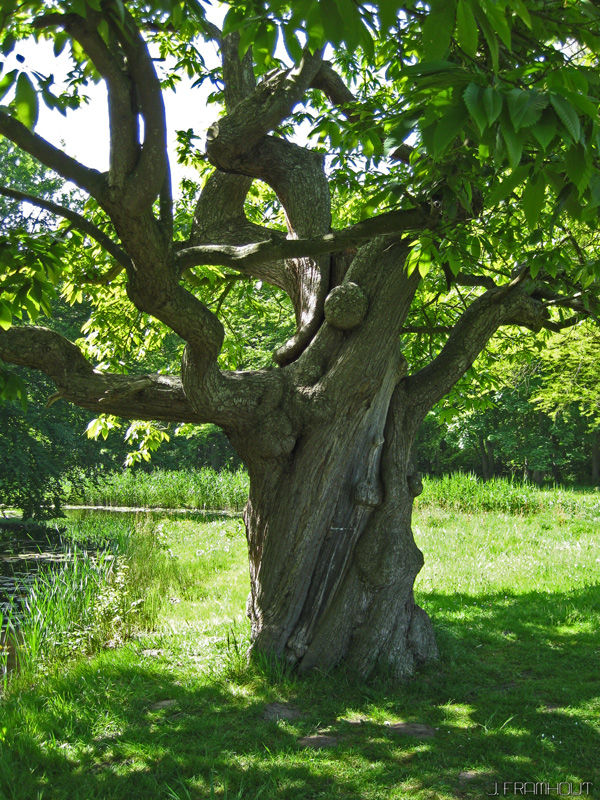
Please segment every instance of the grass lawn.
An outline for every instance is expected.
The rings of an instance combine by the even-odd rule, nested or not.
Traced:
[[[415,534],[427,560],[416,586],[417,600],[433,617],[442,658],[406,685],[394,685],[382,675],[367,685],[345,670],[299,678],[270,663],[246,667],[244,653],[249,638],[244,608],[248,587],[244,533],[239,517],[204,520],[162,519],[160,593],[166,598],[152,632],[146,632],[120,646],[33,677],[14,680],[0,706],[0,797],[13,800],[43,800],[253,798],[362,798],[370,800],[482,798],[497,791],[514,797],[513,782],[546,782],[577,794],[583,781],[582,796],[600,796],[600,520],[590,514],[566,514],[560,508],[522,515],[485,512],[474,515],[424,504],[415,513]],[[301,738],[317,735],[332,737],[336,745],[321,749],[303,748]],[[403,734],[399,723],[421,723],[418,737]]]

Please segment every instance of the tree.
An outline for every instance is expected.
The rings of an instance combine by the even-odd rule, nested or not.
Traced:
[[[233,3],[220,29],[206,19],[200,2],[95,0],[11,1],[3,4],[4,51],[26,36],[54,39],[56,51],[68,47],[73,64],[66,90],[55,95],[49,78],[18,69],[4,77],[6,105],[0,112],[0,133],[89,195],[84,213],[44,204],[71,227],[62,244],[64,293],[73,300],[92,295],[103,330],[120,343],[127,314],[144,319],[138,348],[173,331],[185,345],[178,374],[129,374],[121,363],[105,359],[95,371],[85,352],[52,330],[29,322],[11,325],[6,312],[19,313],[23,296],[40,305],[25,283],[3,295],[0,356],[5,362],[39,368],[52,378],[63,398],[90,409],[130,419],[217,424],[250,470],[250,495],[245,514],[252,582],[248,605],[254,650],[273,653],[304,671],[345,662],[365,677],[379,664],[401,679],[438,654],[431,621],[413,600],[413,582],[424,560],[411,535],[411,509],[421,483],[411,464],[411,445],[425,415],[463,377],[500,327],[556,331],[597,314],[598,261],[593,246],[600,187],[598,167],[599,11],[590,3],[559,0],[444,0],[393,2],[249,0]],[[274,351],[275,368],[227,370],[220,359],[225,338],[220,299],[243,280],[290,298],[296,331]],[[197,152],[194,129],[179,132],[180,157],[197,164],[204,182],[189,215],[177,208],[171,191],[163,94],[182,70],[214,82],[222,113],[208,131],[205,154]],[[99,79],[109,89],[110,167],[105,175],[86,167],[34,132],[39,98],[61,109],[77,104],[82,85]],[[207,67],[200,41],[218,42],[222,67]],[[313,148],[293,140],[293,132],[304,121],[319,138]],[[271,188],[263,203],[252,200],[256,180]],[[68,258],[83,240],[85,258]],[[286,231],[276,224],[283,212]]]
[[[588,434],[591,439],[591,450],[592,462],[591,479],[597,483],[600,479],[600,378],[599,369],[600,339],[597,326],[582,325],[575,329],[562,334],[553,336],[546,351],[541,355],[542,365],[549,377],[544,383],[536,395],[535,401],[541,410],[561,416],[575,406],[588,421]]]

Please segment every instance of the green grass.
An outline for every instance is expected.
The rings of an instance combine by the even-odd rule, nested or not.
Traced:
[[[371,800],[485,798],[497,782],[534,781],[594,783],[590,796],[600,796],[600,633],[600,521],[590,515],[595,495],[575,497],[568,512],[563,501],[550,503],[534,513],[468,512],[432,505],[425,494],[414,517],[415,536],[427,559],[416,585],[417,601],[433,616],[442,658],[406,685],[393,685],[382,675],[367,684],[344,669],[300,678],[269,662],[247,667],[244,655],[249,637],[244,608],[248,585],[245,540],[240,519],[163,519],[145,527],[137,557],[131,557],[132,582],[155,593],[156,609],[151,630],[141,631],[122,646],[62,665],[32,681],[16,679],[0,707],[0,796],[9,800],[178,799],[231,798],[301,800],[344,798]],[[398,736],[385,724],[400,721],[425,723],[437,729],[435,737],[421,740]],[[304,713],[298,720],[273,722],[262,718],[266,703],[290,702]],[[298,738],[319,732],[338,736],[337,747],[319,751],[300,749]],[[131,547],[138,536],[121,536],[121,548]]]
[[[464,512],[491,511],[527,515],[547,511],[552,511],[593,519],[600,518],[600,492],[591,490],[584,491],[561,488],[541,489],[534,485],[504,478],[497,478],[484,482],[472,473],[454,473],[438,479],[424,478],[424,493],[417,501],[417,507],[434,507]]]
[[[193,471],[173,471],[156,469],[149,473],[128,470],[111,473],[98,480],[84,482],[84,490],[78,493],[74,488],[67,496],[67,503],[100,506],[138,508],[180,508],[214,510],[241,511],[248,497],[248,476],[242,469],[235,472],[223,471],[219,473],[209,468]]]

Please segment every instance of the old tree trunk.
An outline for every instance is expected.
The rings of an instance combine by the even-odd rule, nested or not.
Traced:
[[[211,30],[222,52],[226,112],[209,131],[205,154],[215,169],[201,190],[186,238],[174,237],[163,101],[152,58],[134,20],[90,9],[87,17],[48,15],[37,26],[65,30],[87,54],[108,86],[112,162],[106,175],[86,168],[25,128],[14,116],[0,114],[0,133],[92,195],[113,224],[111,237],[75,212],[31,197],[23,198],[67,219],[111,253],[114,267],[93,280],[107,286],[121,273],[132,305],[171,327],[186,343],[180,375],[113,375],[95,370],[76,346],[47,328],[22,324],[0,332],[0,358],[44,370],[56,383],[59,395],[86,408],[134,419],[216,423],[221,426],[250,470],[250,498],[245,512],[252,588],[248,603],[254,649],[276,654],[302,670],[325,668],[344,661],[365,677],[380,663],[401,679],[438,654],[430,619],[413,601],[413,583],[424,561],[411,532],[412,502],[422,487],[410,461],[411,444],[426,413],[462,376],[501,324],[540,325],[541,307],[515,280],[498,287],[486,278],[435,359],[410,376],[403,352],[403,330],[420,281],[417,269],[409,275],[405,265],[413,232],[437,226],[441,210],[430,205],[387,214],[332,232],[329,188],[323,156],[272,134],[312,88],[343,110],[354,99],[330,65],[308,51],[294,69],[274,73],[256,85],[250,54],[239,60],[237,38]],[[219,264],[230,276],[262,280],[287,292],[295,312],[297,333],[274,354],[276,368],[250,372],[225,372],[216,365],[224,338],[223,323],[193,292],[194,267]],[[256,178],[273,188],[285,212],[288,233],[257,225],[245,216],[245,199]],[[101,22],[113,31],[112,49],[103,48],[97,31]],[[143,118],[143,142],[133,109]]]
[[[416,431],[417,413],[405,392],[406,363],[399,346],[399,331],[417,282],[401,270],[406,246],[377,243],[364,247],[356,257],[339,292],[333,291],[329,299],[341,299],[309,350],[289,371],[290,377],[283,381],[278,409],[270,409],[243,441],[233,438],[249,465],[251,488],[246,514],[252,588],[248,604],[254,647],[277,653],[302,669],[329,667],[343,659],[363,674],[368,674],[376,663],[384,660],[398,676],[411,674],[416,664],[436,655],[436,645],[427,615],[413,603],[413,583],[423,561],[411,533],[411,509],[420,484],[410,465],[411,440]],[[351,330],[340,329],[359,304],[362,322]],[[378,281],[364,281],[378,264]]]

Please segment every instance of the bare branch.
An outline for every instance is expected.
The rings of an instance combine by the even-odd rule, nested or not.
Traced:
[[[342,230],[309,239],[283,239],[276,235],[268,240],[240,246],[222,245],[206,245],[189,247],[178,252],[177,259],[181,269],[202,265],[215,265],[234,268],[253,275],[252,270],[266,261],[272,261],[317,256],[351,247],[381,235],[401,234],[411,230],[418,230],[434,226],[438,220],[438,216],[432,216],[428,208],[393,211],[358,223]]]
[[[401,334],[414,333],[420,334],[422,333],[427,335],[448,333],[452,331],[452,326],[446,326],[442,325],[438,326],[432,325],[410,325],[402,327]]]
[[[109,184],[122,189],[127,176],[134,168],[138,158],[139,142],[137,115],[133,86],[122,59],[112,52],[98,32],[97,27],[102,19],[102,15],[88,7],[86,18],[73,14],[62,15],[58,14],[47,15],[34,20],[34,27],[40,28],[53,27],[61,27],[71,37],[80,44],[107,85],[110,134],[110,153]]]
[[[582,321],[582,316],[579,314],[575,314],[559,322],[555,322],[550,320],[544,321],[543,326],[544,328],[553,332],[558,333],[567,328],[572,327],[578,324]]]
[[[505,286],[487,291],[472,302],[454,326],[442,351],[431,363],[405,380],[405,387],[417,428],[426,414],[452,387],[467,371],[501,325],[517,325],[539,331],[547,321],[547,313],[540,302],[535,300],[519,285],[515,285],[508,293]]]
[[[0,109],[0,134],[9,139],[23,150],[31,155],[38,161],[48,167],[67,180],[71,181],[97,199],[101,199],[104,187],[104,178],[103,174],[94,169],[88,168],[48,142],[47,140],[30,130],[17,119]]]
[[[33,22],[36,28],[60,27],[80,44],[106,83],[108,92],[110,131],[110,154],[109,187],[114,195],[111,199],[126,207],[130,212],[139,213],[149,208],[162,191],[168,164],[166,145],[166,122],[161,87],[146,45],[131,15],[127,12],[124,26],[116,21],[109,6],[99,13],[88,7],[86,18],[73,14],[51,14],[40,17]],[[98,32],[97,26],[103,19],[107,22],[114,40],[114,48],[109,48]],[[144,142],[140,151],[138,113],[142,115],[144,122]]]
[[[492,289],[497,288],[497,285],[493,279],[489,276],[466,274],[468,273],[459,273],[456,277],[449,275],[449,283],[455,283],[462,287],[480,287],[488,289]]]
[[[130,419],[154,420],[198,423],[206,421],[192,409],[183,391],[180,379],[172,376],[158,375],[131,376],[115,375],[97,372],[74,344],[59,334],[44,327],[26,326],[0,330],[0,358],[6,362],[41,370],[56,384],[59,396],[82,407],[100,413],[106,413]]]
[[[80,214],[68,208],[39,197],[5,187],[0,186],[0,194],[20,201],[26,202],[69,220],[74,226],[96,241],[123,267],[131,266],[131,261],[127,255],[111,238]]]
[[[207,154],[212,163],[225,171],[239,172],[237,167],[247,154],[271,131],[287,118],[296,104],[302,99],[321,63],[321,52],[311,54],[306,50],[303,59],[295,69],[278,73],[261,83],[251,95],[238,102],[232,112],[212,125],[207,132]]]
[[[125,10],[125,31],[109,17],[109,25],[117,38],[127,59],[128,69],[135,84],[136,96],[139,102],[139,109],[144,121],[144,141],[137,163],[128,180],[127,192],[124,203],[129,210],[137,214],[149,208],[162,191],[168,168],[166,121],[163,94],[155,68],[146,43],[130,13]]]

